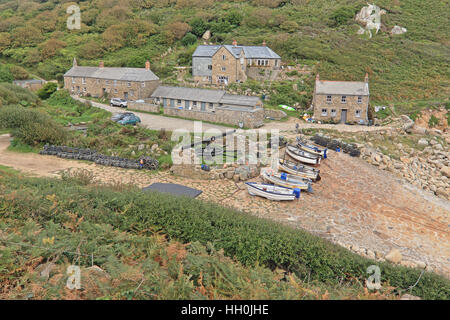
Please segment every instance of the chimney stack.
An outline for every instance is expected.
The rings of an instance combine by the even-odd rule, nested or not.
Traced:
[[[78,66],[76,58],[74,58],[73,61],[73,67],[74,67]]]
[[[104,68],[104,62],[102,61],[100,61],[99,67],[102,68]]]
[[[365,82],[368,83],[369,81],[369,76],[367,72],[365,75]]]
[[[316,81],[320,81],[320,76],[318,72],[316,76]]]
[[[148,59],[145,64],[145,68],[148,72],[150,69],[150,65],[151,67],[150,62]]]
[[[232,42],[233,46],[237,46],[237,41],[235,40],[233,40],[233,44]]]
[[[265,47],[266,45],[266,41],[264,39],[262,45],[263,46]]]

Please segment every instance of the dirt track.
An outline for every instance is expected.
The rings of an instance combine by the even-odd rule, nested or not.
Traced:
[[[59,171],[70,168],[84,168],[92,171],[97,180],[110,183],[114,182],[131,183],[143,187],[155,182],[172,182],[186,185],[202,190],[201,199],[240,209],[250,214],[286,223],[295,227],[299,227],[347,247],[351,245],[385,254],[393,248],[399,249],[407,261],[422,261],[432,266],[436,271],[450,277],[450,202],[430,195],[359,159],[352,158],[344,154],[331,152],[330,157],[321,164],[322,180],[314,185],[314,194],[302,194],[300,201],[281,203],[249,196],[242,183],[237,184],[229,180],[206,181],[175,177],[166,172],[156,173],[100,166],[81,162],[34,154],[20,154],[7,151],[10,137],[3,134],[0,138],[0,164],[39,176],[57,176]]]

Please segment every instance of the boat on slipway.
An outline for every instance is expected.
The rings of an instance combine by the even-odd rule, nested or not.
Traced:
[[[253,196],[258,196],[266,198],[275,201],[294,200],[295,198],[300,196],[300,190],[298,190],[297,196],[294,189],[278,186],[271,184],[267,184],[252,182],[248,182],[246,183],[248,190],[249,194]]]
[[[279,171],[282,171],[299,177],[304,178],[310,179],[314,181],[318,181],[321,180],[320,174],[320,170],[306,165],[289,161],[284,159],[280,159],[279,161],[278,168]]]
[[[291,157],[294,159],[303,163],[314,165],[320,165],[321,160],[321,156],[320,155],[316,155],[302,150],[297,147],[292,145],[288,145],[286,148],[286,153]]]
[[[291,175],[283,172],[281,173],[271,171],[263,171],[261,175],[264,181],[275,184],[275,185],[293,189],[298,189],[303,190],[308,192],[312,192],[312,181],[309,179],[304,179],[297,176]]]

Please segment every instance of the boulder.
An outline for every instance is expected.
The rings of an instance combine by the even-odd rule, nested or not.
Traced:
[[[392,249],[385,257],[386,260],[391,262],[394,263],[400,263],[402,260],[402,255],[398,249]]]
[[[407,29],[403,27],[396,25],[395,25],[390,32],[391,35],[399,35],[407,32]]]
[[[450,167],[446,166],[444,166],[440,169],[440,173],[445,176],[445,177],[450,178]]]

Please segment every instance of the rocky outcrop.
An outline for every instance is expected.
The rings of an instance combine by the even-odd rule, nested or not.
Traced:
[[[407,32],[407,29],[403,27],[399,26],[398,27],[397,25],[393,27],[390,32],[391,35],[399,35]]]

